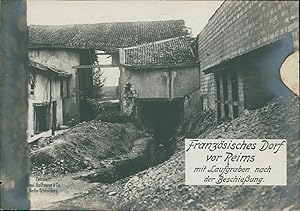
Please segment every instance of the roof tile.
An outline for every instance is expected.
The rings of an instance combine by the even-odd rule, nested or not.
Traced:
[[[186,63],[190,63],[197,62],[197,58],[194,55],[192,50],[191,45],[193,38],[186,36],[179,37],[155,42],[143,45],[127,48],[125,48],[125,64],[132,65],[158,65],[171,64]]]
[[[108,23],[86,24],[60,25],[29,25],[29,48],[92,48],[102,50],[109,48],[121,48],[138,45],[151,42],[187,35],[189,34],[186,26],[184,20],[169,20],[165,21],[134,22],[116,22]]]

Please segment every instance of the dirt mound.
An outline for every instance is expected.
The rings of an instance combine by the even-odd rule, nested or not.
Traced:
[[[132,175],[140,171],[145,169],[150,166],[154,163],[155,145],[154,140],[151,136],[146,138],[142,138],[135,141],[132,149],[129,153],[123,154],[114,158],[103,161],[107,164],[101,168],[99,168],[94,172],[85,176],[81,176],[80,179],[86,180],[90,182],[112,183],[118,180],[127,176]]]
[[[78,124],[62,134],[55,136],[32,148],[30,155],[31,167],[31,172],[33,175],[40,174],[59,174],[79,171],[80,170],[98,168],[101,164],[101,160],[123,154],[129,152],[133,145],[134,141],[143,136],[145,136],[145,132],[136,129],[133,124],[116,124],[98,121],[91,121]]]
[[[208,129],[215,125],[216,125],[216,121],[215,112],[211,110],[207,111],[202,111],[192,117],[190,121],[186,123],[183,127],[183,131],[182,132],[186,137],[187,138],[193,138],[197,137]]]
[[[211,128],[204,133],[199,136],[199,138],[253,138],[286,139],[291,141],[299,139],[299,97],[293,96],[295,97],[280,97],[270,101],[267,105],[262,108],[255,110],[245,110],[242,116],[229,122],[225,122],[217,126]]]

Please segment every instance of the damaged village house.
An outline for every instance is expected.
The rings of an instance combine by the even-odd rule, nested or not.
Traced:
[[[288,96],[295,95],[281,80],[280,70],[281,66],[287,57],[295,52],[299,51],[299,24],[298,4],[294,2],[278,2],[224,1],[200,33],[194,40],[188,37],[179,37],[137,46],[120,49],[121,78],[120,82],[121,90],[121,113],[127,115],[134,114],[138,123],[154,130],[157,136],[164,139],[175,133],[176,129],[186,123],[201,110],[211,110],[215,112],[217,121],[230,120],[237,118],[245,112],[263,107],[271,100],[279,96]]]
[[[111,55],[120,69],[120,96],[123,115],[135,114],[138,120],[150,125],[159,118],[148,117],[147,113],[155,113],[150,106],[150,104],[163,111],[170,105],[170,113],[176,110],[178,117],[174,122],[184,120],[193,111],[187,107],[194,105],[193,100],[199,98],[200,104],[196,104],[195,109],[212,110],[216,111],[218,119],[228,119],[242,116],[246,109],[254,109],[262,107],[272,98],[282,95],[292,95],[291,91],[281,82],[279,73],[281,65],[288,56],[299,50],[299,2],[293,1],[224,1],[194,41],[185,36],[189,34],[183,21],[170,21],[123,23],[113,23],[55,26],[29,26],[29,43],[30,73],[29,88],[28,127],[31,138],[70,122],[76,123],[86,118],[85,96],[91,95],[92,68],[97,67],[94,63],[94,50],[99,50],[103,54]],[[21,193],[6,185],[6,204],[10,203],[11,196],[18,192],[22,197],[27,198],[27,178],[23,176],[27,166],[25,152],[22,144],[23,136],[21,132],[25,127],[18,125],[16,134],[4,142],[12,144],[5,151],[10,152],[13,148],[20,149],[20,153],[13,153],[15,160],[14,168],[10,167],[11,162],[4,162],[4,178],[16,183],[17,190],[24,189]],[[271,198],[269,192],[274,191],[285,200],[290,210],[290,199],[284,198],[290,196],[281,193],[296,193],[290,190],[298,187],[291,185],[278,190],[272,187],[253,198],[248,189],[240,189],[248,192],[243,203],[245,207],[252,206],[259,208],[277,206],[281,198]],[[189,53],[197,59],[190,60],[186,58],[180,62],[170,59],[178,57],[166,50],[156,49],[180,39],[191,42],[191,49],[198,49]],[[177,86],[188,84],[176,81],[180,70],[192,69],[190,74],[196,74],[193,65],[199,69],[199,89],[188,81],[189,88],[182,93],[176,91]],[[8,78],[20,78],[22,88],[23,72],[13,75],[17,69],[24,70],[23,55],[16,55],[16,61]],[[211,193],[211,188],[200,187],[207,197],[206,204],[219,206],[218,196],[214,201],[211,196],[215,194],[225,195],[223,191],[218,190]],[[236,199],[240,199],[240,191],[221,199],[228,209],[234,208]],[[21,100],[20,106],[11,116],[19,118],[14,114],[22,115],[22,106],[27,107]],[[156,80],[150,83],[148,79],[140,83],[145,78],[143,74],[153,76]],[[23,99],[23,92],[16,92],[13,99]],[[159,88],[150,93],[143,89],[144,85],[150,89],[155,88],[157,83]],[[12,36],[20,46],[25,49],[23,41]],[[136,192],[151,189],[143,186],[136,187]],[[13,11],[14,5],[5,4],[3,8]],[[175,199],[172,194],[166,194],[166,200]],[[290,159],[298,168],[296,156]],[[155,57],[155,52],[163,52],[157,54],[159,58],[154,61],[150,59]],[[297,172],[293,171],[287,174],[293,177]],[[172,62],[160,60],[165,56]],[[290,125],[283,125],[288,133]],[[5,135],[12,131],[9,126]],[[7,23],[12,23],[13,18],[9,18]],[[178,185],[174,179],[170,184]],[[14,105],[9,100],[6,105]],[[157,181],[157,173],[152,180]],[[160,183],[152,183],[155,188]],[[175,162],[172,170],[179,164]],[[177,193],[179,189],[174,189],[173,193]],[[13,46],[8,41],[6,46]],[[142,201],[139,196],[135,201]],[[135,206],[143,207],[138,202]],[[262,205],[263,200],[268,203]],[[296,145],[290,145],[289,149]],[[10,161],[5,157],[4,161]]]
[[[298,43],[299,37],[297,6],[292,2],[237,2],[225,1],[210,19],[196,39],[191,38],[189,31],[183,20],[142,22],[107,23],[75,25],[49,26],[33,25],[29,27],[30,48],[29,55],[31,60],[68,73],[72,75],[67,81],[68,96],[62,106],[63,114],[63,123],[73,120],[77,122],[89,119],[89,111],[85,100],[93,96],[92,78],[93,68],[117,67],[119,71],[119,78],[118,85],[121,115],[134,116],[138,125],[154,129],[155,135],[169,137],[180,126],[201,110],[215,110],[217,120],[238,118],[246,109],[256,109],[263,106],[274,97],[293,94],[281,81],[279,72],[281,65],[288,56],[299,49]],[[97,56],[112,56],[111,64],[97,64]],[[49,121],[54,117],[50,114],[56,109],[50,108]],[[52,102],[50,107],[56,104]]]
[[[199,87],[199,68],[196,62],[195,51],[190,46],[190,29],[186,27],[183,20],[170,20],[166,21],[132,22],[64,25],[29,25],[29,57],[33,71],[31,73],[29,83],[28,134],[30,141],[52,134],[59,129],[66,128],[65,124],[71,126],[81,121],[90,120],[93,115],[87,100],[96,96],[93,84],[93,73],[101,68],[101,70],[116,68],[120,78],[114,88],[114,95],[118,92],[122,110],[122,114],[127,115],[129,111],[125,105],[128,103],[126,90],[130,84],[136,85],[137,93],[141,99],[141,105],[148,99],[165,109],[169,101],[172,112],[178,112],[183,104],[179,104],[187,93],[192,92]],[[130,64],[136,67],[141,66],[145,62],[151,66],[149,71],[140,71],[140,73],[146,73],[145,77],[137,76],[136,80],[149,81],[148,87],[155,87],[157,76],[161,77],[161,83],[152,93],[140,91],[139,87],[142,83],[135,84],[135,80],[128,78],[127,72],[131,72]],[[157,55],[152,54],[137,62],[134,53],[130,58],[124,55],[124,47],[126,52],[143,49],[144,44],[146,51],[158,50]],[[183,89],[184,83],[194,78],[195,82],[188,87]],[[178,65],[182,68],[182,73],[170,70]],[[101,57],[110,58],[108,63],[100,64]],[[175,114],[176,122],[182,121],[183,116]],[[54,78],[50,72],[58,73]],[[191,72],[190,76],[185,76],[186,72]],[[149,56],[155,58],[149,60]],[[136,46],[131,49],[125,48]]]

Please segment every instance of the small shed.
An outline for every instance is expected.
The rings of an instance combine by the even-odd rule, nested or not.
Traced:
[[[128,116],[135,115],[140,125],[151,128],[166,134],[171,134],[176,127],[183,123],[184,119],[188,119],[187,110],[187,106],[192,104],[187,102],[192,100],[191,95],[199,89],[200,85],[200,76],[199,63],[197,60],[196,51],[192,44],[194,40],[191,36],[182,36],[178,37],[122,49],[120,52],[121,66],[121,77],[120,84],[122,113]]]

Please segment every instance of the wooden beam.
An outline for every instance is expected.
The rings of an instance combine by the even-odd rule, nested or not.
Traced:
[[[78,69],[93,68],[104,68],[115,67],[119,67],[119,66],[114,64],[114,65],[112,64],[108,64],[110,65],[81,65],[71,67],[74,69]]]
[[[104,55],[111,56],[111,54],[109,53],[96,53],[96,55]]]
[[[180,97],[176,97],[168,98],[137,98],[135,99],[139,102],[147,102],[162,101],[179,101],[184,99],[184,96]]]

